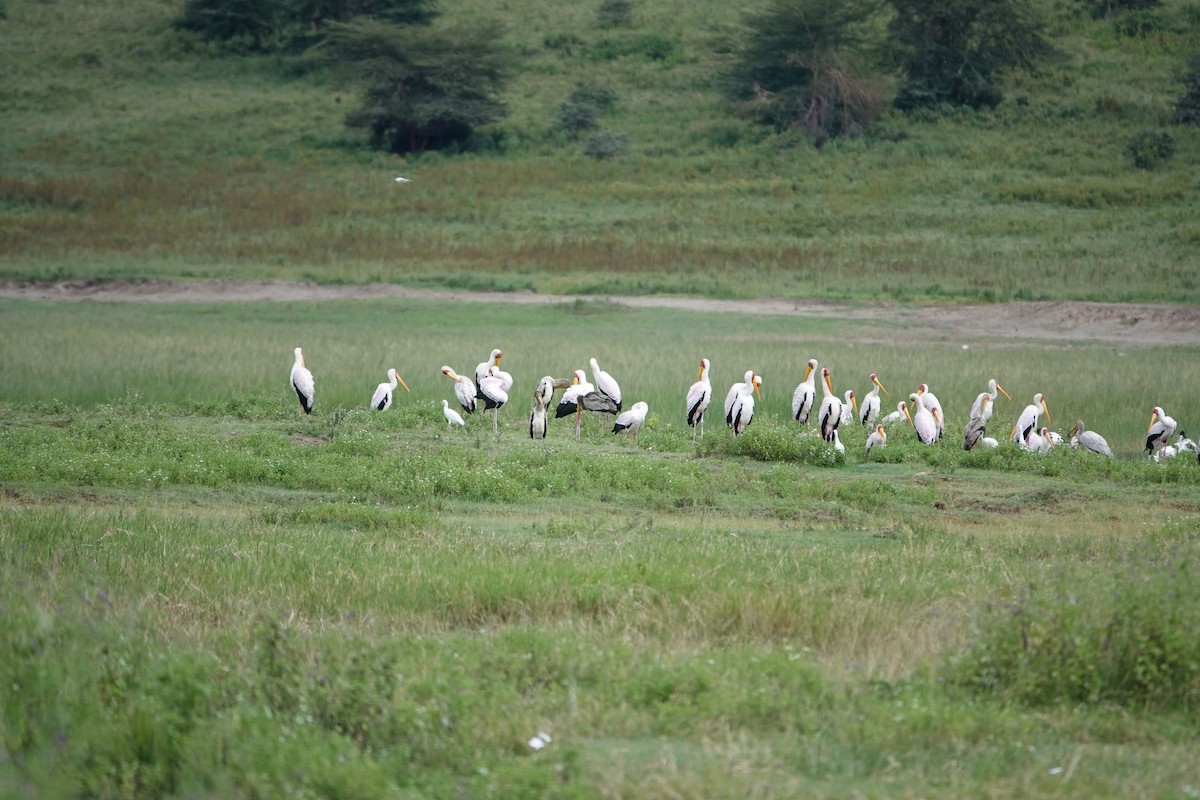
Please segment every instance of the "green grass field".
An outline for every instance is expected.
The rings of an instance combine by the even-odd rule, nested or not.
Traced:
[[[1140,456],[1152,407],[1160,404],[1193,436],[1200,431],[1200,347],[1006,337],[951,338],[889,321],[638,309],[601,299],[616,293],[908,304],[1035,299],[1198,304],[1198,134],[1168,121],[1185,57],[1200,48],[1195,0],[1165,0],[1149,36],[1129,37],[1066,0],[1041,2],[1065,61],[1041,75],[1013,75],[995,111],[889,115],[872,135],[819,148],[762,130],[730,113],[715,84],[748,9],[709,1],[639,3],[628,31],[600,30],[593,5],[457,0],[440,8],[452,18],[501,18],[521,68],[505,99],[511,111],[470,153],[397,157],[370,151],[342,124],[356,89],[284,58],[229,56],[170,29],[179,0],[0,1],[0,280],[256,278],[575,294],[598,299],[536,305],[406,300],[205,304],[0,301],[0,796],[19,798],[727,798],[1200,797],[1200,695],[1200,465],[1193,456],[1156,463]],[[885,412],[925,381],[947,409],[946,440],[926,448],[901,424],[869,459],[863,430],[846,430],[843,456],[788,420],[791,395],[810,356],[832,370],[835,390],[865,393],[871,371],[891,390]],[[651,413],[636,445],[585,418],[580,442],[567,419],[533,442],[524,429],[536,380],[585,368],[592,355]],[[1062,447],[1040,457],[1011,446],[963,452],[960,433],[971,401],[993,376],[1007,389],[988,431],[1001,440],[1034,392],[1045,393],[1056,432],[1082,418],[1114,446],[1112,461]],[[693,445],[682,403],[702,356],[711,359],[717,399],[750,368],[766,377],[755,423],[736,439],[710,408],[705,438]],[[496,435],[482,414],[449,431],[439,404],[453,395],[442,364],[468,374],[496,346],[517,383]],[[629,136],[627,156],[597,163],[554,125],[558,108],[580,82],[611,88],[618,99],[603,128]],[[1158,170],[1135,170],[1121,149],[1145,129],[1170,131],[1177,153]],[[286,379],[297,345],[317,377],[316,411],[301,417]],[[412,387],[384,414],[365,407],[390,366]],[[671,41],[671,58],[603,57],[649,32]]]
[[[1200,465],[1191,457],[1158,464],[1137,457],[1152,398],[1182,420],[1195,419],[1194,400],[1153,382],[1167,366],[1185,378],[1200,371],[1195,347],[1131,349],[1012,340],[912,353],[897,331],[855,329],[846,322],[631,309],[601,302],[532,307],[410,302],[156,305],[3,302],[0,532],[0,600],[7,616],[0,653],[4,697],[0,783],[8,794],[125,796],[582,797],[640,796],[887,797],[1180,795],[1194,791],[1200,619],[1195,601]],[[929,449],[898,426],[884,452],[865,459],[862,431],[847,431],[844,457],[787,422],[791,391],[809,354],[839,373],[875,371],[896,391],[926,379],[955,413],[947,440]],[[953,423],[992,371],[1017,396],[1045,390],[1060,431],[1078,414],[1107,435],[1120,456],[1112,461],[1061,448],[1041,457],[1009,447],[963,453]],[[529,441],[523,423],[536,377],[563,374],[593,354],[653,411],[637,447],[585,421],[583,441],[560,419],[545,442]],[[724,378],[752,354],[768,377],[758,419],[738,439],[712,414],[705,438],[693,447],[681,404],[702,351]],[[453,396],[441,362],[469,372],[496,340],[518,382],[497,437],[477,414],[463,431],[445,428],[439,400]],[[313,416],[299,417],[285,378],[295,342],[304,343],[320,392]],[[384,414],[366,410],[366,397],[393,364],[413,389]],[[541,752],[526,743],[541,731],[552,738]],[[1016,402],[996,414],[1006,429]]]

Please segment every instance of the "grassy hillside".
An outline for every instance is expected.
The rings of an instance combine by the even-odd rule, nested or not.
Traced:
[[[672,292],[738,297],[765,295],[916,300],[1069,298],[1198,302],[1196,269],[1199,135],[1167,124],[1185,54],[1199,50],[1196,2],[1170,0],[1158,12],[1159,32],[1131,39],[1067,2],[1048,4],[1054,40],[1068,58],[1044,76],[1016,75],[995,111],[890,116],[873,137],[815,148],[740,121],[724,104],[714,80],[741,33],[740,8],[717,2],[637,3],[632,29],[600,29],[593,4],[446,2],[442,12],[457,19],[501,15],[521,68],[506,97],[511,115],[483,135],[479,153],[401,158],[367,150],[342,124],[355,88],[273,57],[229,57],[169,29],[180,3],[149,0],[77,4],[9,0],[0,53],[4,136],[0,143],[0,274],[10,279],[97,276],[262,277],[588,292]],[[611,88],[618,101],[602,127],[629,137],[628,155],[598,163],[556,128],[556,111],[579,81]],[[1121,152],[1142,129],[1169,129],[1178,149],[1171,163],[1152,171],[1134,169]],[[647,59],[637,45],[650,32],[670,41],[668,58]],[[407,186],[391,182],[398,173],[414,178]]]

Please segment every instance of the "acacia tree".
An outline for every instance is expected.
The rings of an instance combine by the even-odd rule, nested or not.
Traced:
[[[818,144],[828,136],[854,135],[876,120],[883,107],[883,94],[869,71],[875,23],[881,5],[875,0],[773,0],[765,10],[745,18],[750,34],[727,77],[728,89],[742,111],[778,129],[797,128],[808,133]]]
[[[907,109],[944,103],[978,108],[996,106],[1003,99],[998,80],[1007,72],[1016,69],[1036,69],[1041,63],[1055,55],[1055,51],[1043,35],[1044,23],[1034,8],[1024,0],[889,0],[895,14],[888,27],[888,62],[900,70],[903,77],[894,103],[898,108]]]
[[[364,83],[362,104],[347,115],[346,126],[370,130],[371,145],[400,153],[434,149],[467,139],[474,128],[503,118],[506,110],[499,97],[512,71],[512,57],[499,46],[500,34],[494,27],[442,26],[423,27],[401,26],[374,20],[363,20],[352,23],[332,25],[326,47],[331,57],[356,71]]]

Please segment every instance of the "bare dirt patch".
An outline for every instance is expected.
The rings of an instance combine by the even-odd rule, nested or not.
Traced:
[[[941,334],[971,340],[993,337],[1082,342],[1103,342],[1126,346],[1200,345],[1200,306],[1075,302],[1018,302],[985,305],[913,306],[846,304],[769,298],[753,300],[721,300],[666,296],[593,296],[551,295],[528,292],[469,292],[416,288],[387,284],[328,286],[308,282],[216,280],[180,281],[69,280],[50,282],[0,282],[0,297],[38,300],[188,303],[351,300],[396,298],[489,303],[540,304],[568,303],[578,300],[604,301],[637,308],[668,308],[692,311],[849,319],[896,325],[918,325]]]

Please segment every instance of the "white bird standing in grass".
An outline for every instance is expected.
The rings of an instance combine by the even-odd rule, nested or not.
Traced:
[[[968,418],[973,419],[977,417],[982,417],[984,424],[988,421],[994,411],[994,403],[1000,393],[1010,400],[1012,399],[994,378],[988,381],[988,389],[977,396],[971,408]],[[984,403],[986,397],[988,402]]]
[[[454,381],[454,389],[456,397],[464,412],[472,413],[476,410],[478,391],[475,383],[468,376],[457,374],[450,366],[443,366],[440,371]]]
[[[1167,445],[1170,438],[1175,432],[1177,425],[1175,420],[1166,414],[1162,408],[1156,406],[1153,410],[1150,425],[1147,431],[1147,436],[1145,448],[1145,454],[1156,454]]]
[[[1039,392],[1034,395],[1032,404],[1026,406],[1019,416],[1010,437],[1013,442],[1019,444],[1024,444],[1028,438],[1030,433],[1037,431],[1040,413],[1045,413],[1049,422],[1050,417],[1043,394]]]
[[[809,359],[807,363],[804,378],[794,391],[792,402],[792,409],[793,419],[804,426],[808,424],[815,401],[815,389],[818,365],[817,359]]]
[[[877,423],[874,431],[868,437],[866,441],[866,452],[869,453],[874,447],[886,447],[887,436],[883,423]]]
[[[859,421],[863,426],[870,427],[876,424],[881,408],[881,401],[879,395],[880,389],[887,395],[887,391],[880,382],[875,373],[871,373],[869,378],[873,386],[865,396],[859,410]]]
[[[498,413],[500,409],[508,400],[508,396],[503,380],[496,376],[497,368],[493,366],[488,371],[479,385],[480,392],[485,405],[485,410],[490,409],[494,410],[493,421],[493,431],[498,433]]]
[[[934,416],[937,423],[937,437],[941,438],[944,427],[944,411],[938,398],[929,389],[927,384],[923,383],[918,386],[917,392],[921,397],[921,402]]]
[[[1082,447],[1087,450],[1112,458],[1114,457],[1113,451],[1104,437],[1096,432],[1085,428],[1083,420],[1079,419],[1069,432],[1069,444],[1073,447]]]
[[[844,401],[841,408],[840,426],[849,426],[853,424],[858,411],[858,407],[855,393],[852,389],[846,391],[844,395]]]
[[[747,386],[753,386],[754,373],[751,369],[745,372],[743,381],[732,384],[726,396],[724,403],[724,415],[727,425],[732,426],[733,416],[733,408],[743,389]]]
[[[842,412],[841,400],[833,392],[831,382],[831,374],[829,368],[822,368],[823,399],[818,412],[818,426],[824,441],[833,441],[833,432],[840,424]]]
[[[566,417],[573,413],[576,415],[576,439],[580,439],[580,423],[584,396],[596,391],[594,386],[586,380],[586,373],[581,369],[576,369],[574,373],[574,382],[564,392],[556,409],[556,418]]]
[[[477,386],[482,383],[483,379],[487,376],[489,369],[493,367],[499,369],[502,353],[499,348],[494,348],[488,358],[488,359],[478,364],[475,369],[475,382]],[[482,398],[482,393],[477,389],[476,398]]]
[[[761,394],[758,389],[762,382],[761,376],[750,372],[750,381],[743,384],[730,410],[728,422],[735,435],[740,435],[749,426],[753,419],[755,411],[754,393],[758,393],[761,400]]]
[[[379,411],[385,411],[392,405],[394,392],[398,384],[404,386],[407,392],[411,390],[394,369],[389,369],[387,373],[389,380],[378,385],[371,399],[371,407]]]
[[[695,442],[697,426],[702,438],[704,431],[704,414],[711,401],[713,392],[709,377],[710,361],[703,357],[700,361],[700,368],[697,381],[689,388],[685,403],[687,422],[693,430],[693,442]]]
[[[937,441],[938,433],[936,414],[924,405],[920,394],[912,393],[909,398],[912,408],[911,412],[905,407],[905,413],[919,440],[922,444],[931,445]]]
[[[618,416],[615,421],[612,430],[612,434],[621,433],[628,435],[632,434],[633,440],[636,445],[638,432],[645,422],[648,411],[648,405],[644,402],[639,401]]]
[[[299,411],[305,414],[311,414],[314,401],[315,382],[312,373],[306,368],[301,347],[295,347],[294,352],[295,360],[291,370],[290,383],[297,395],[299,403]]]
[[[596,390],[610,399],[615,403],[617,410],[621,411],[622,399],[621,390],[616,380],[608,373],[600,368],[596,358],[592,357],[589,361]]]
[[[836,451],[843,454],[845,453],[845,445],[840,441],[840,437],[836,427],[833,431],[833,443]]]
[[[442,399],[443,415],[447,422],[449,427],[458,426],[465,427],[465,421],[461,415],[455,410],[450,408],[448,400]]]

